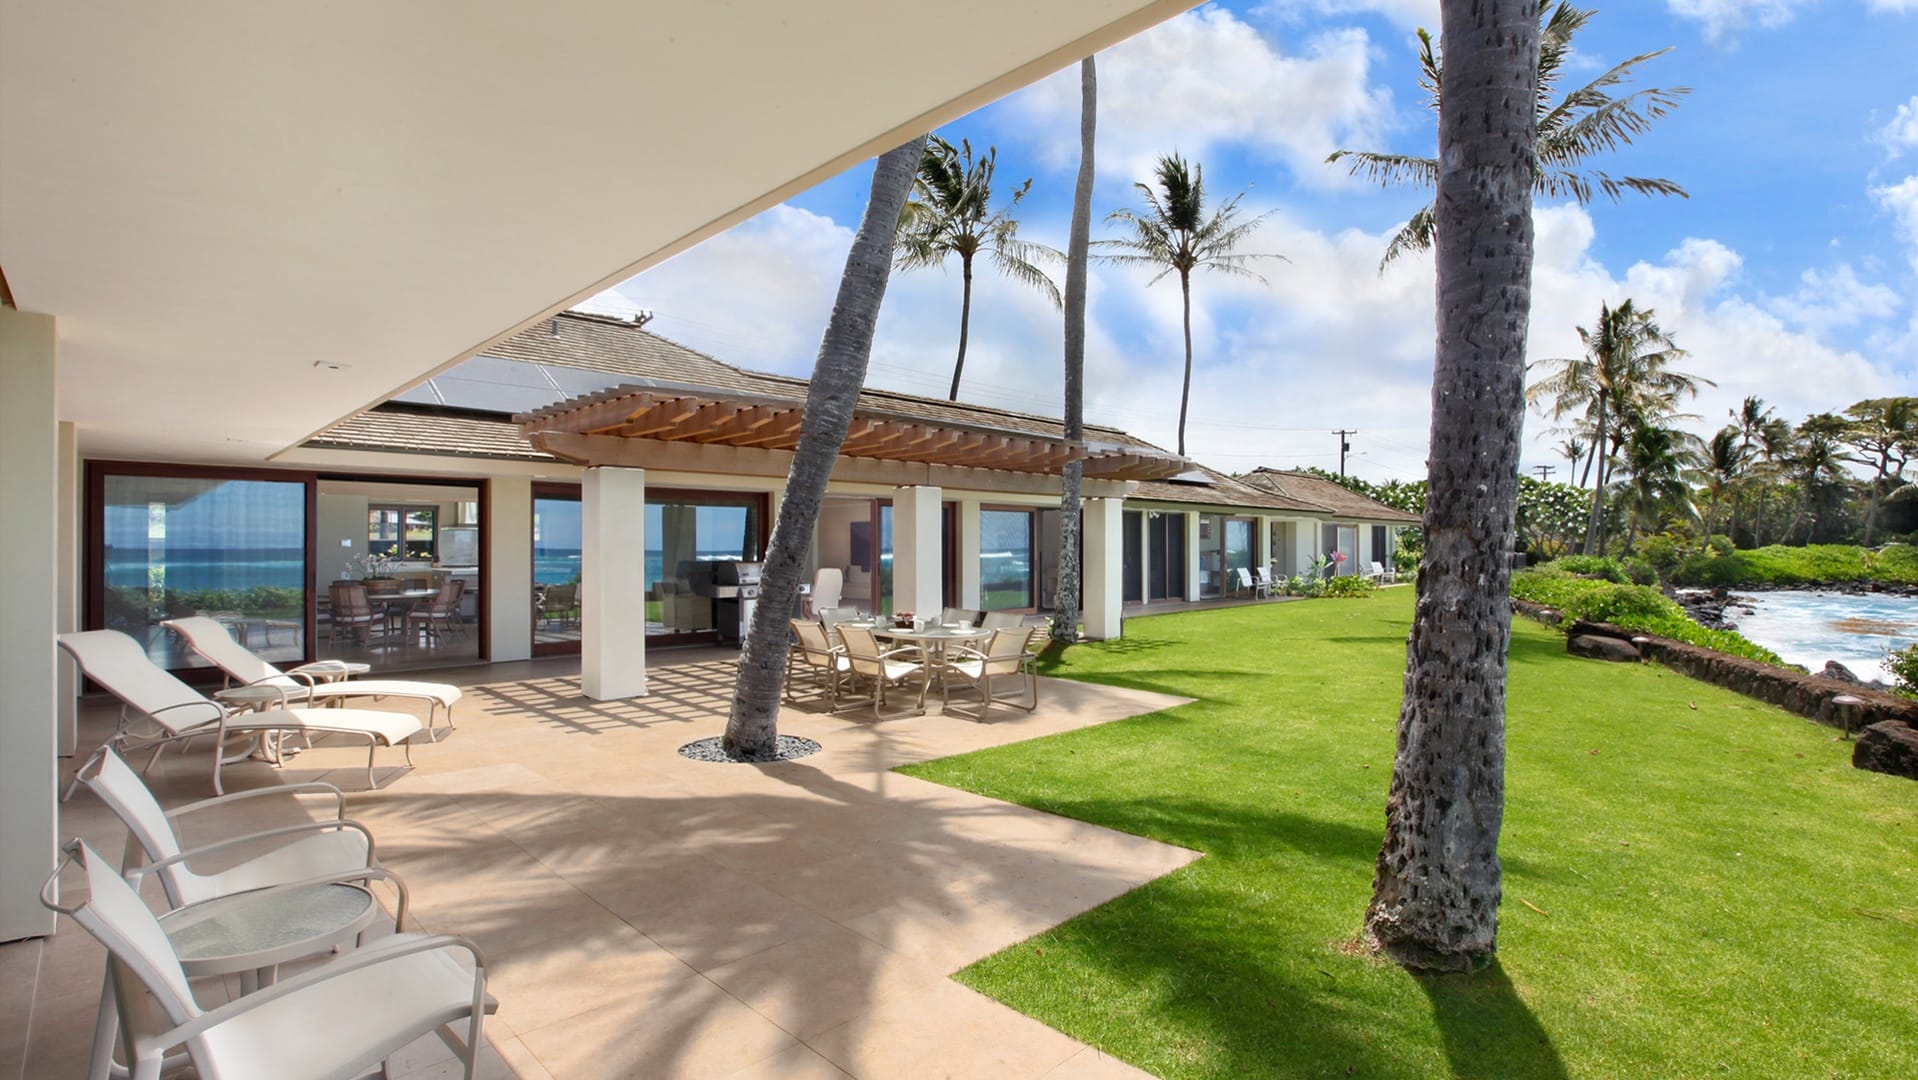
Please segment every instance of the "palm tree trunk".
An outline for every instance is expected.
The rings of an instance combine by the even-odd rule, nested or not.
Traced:
[[[1531,205],[1539,44],[1536,5],[1528,0],[1443,0],[1443,84],[1452,92],[1441,106],[1437,199],[1438,337],[1422,558],[1383,842],[1364,928],[1381,951],[1401,964],[1422,969],[1475,970],[1495,953],[1501,874],[1497,845],[1502,821],[1505,693],[1510,614],[1510,554],[1514,540],[1533,240]]]
[[[1096,124],[1097,83],[1093,57],[1082,60],[1081,156],[1070,223],[1064,297],[1064,437],[1069,440],[1083,440],[1083,380],[1088,256]],[[1077,641],[1082,583],[1080,559],[1082,463],[1074,460],[1065,466],[1062,485],[1060,563],[1051,634],[1054,640],[1070,644]]]
[[[1183,334],[1185,358],[1184,375],[1178,429],[1178,454],[1182,457],[1186,455],[1186,442],[1185,438],[1192,373],[1192,351],[1190,305],[1190,278],[1188,270],[1180,269],[1183,307]]]
[[[764,564],[759,601],[740,655],[735,693],[723,741],[726,751],[736,757],[767,760],[776,754],[778,707],[791,640],[787,619],[795,600],[827,483],[850,424],[868,366],[877,320],[889,279],[893,238],[924,144],[923,135],[881,156],[876,163],[869,201],[845,265],[838,293],[815,363],[800,434]]]
[[[1603,495],[1605,484],[1605,461],[1610,455],[1605,453],[1607,422],[1607,397],[1605,391],[1601,390],[1598,399],[1598,409],[1593,447],[1587,465],[1589,475],[1592,460],[1598,462],[1597,483],[1593,490],[1592,507],[1583,545],[1583,555],[1601,554],[1603,539],[1602,531]]]
[[[968,344],[970,303],[973,285],[972,255],[966,254],[961,256],[962,266],[962,309],[958,348],[953,379],[949,393],[949,400],[957,401]]]

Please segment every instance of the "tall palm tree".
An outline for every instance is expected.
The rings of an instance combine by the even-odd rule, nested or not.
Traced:
[[[1182,289],[1185,366],[1178,430],[1178,454],[1186,454],[1185,440],[1192,371],[1191,316],[1191,277],[1196,270],[1207,270],[1265,281],[1245,265],[1251,260],[1271,256],[1237,251],[1267,215],[1263,214],[1244,220],[1237,219],[1244,192],[1231,197],[1207,215],[1201,166],[1174,154],[1160,158],[1155,171],[1157,188],[1139,181],[1133,185],[1146,203],[1143,213],[1123,208],[1111,212],[1106,220],[1120,222],[1128,234],[1100,245],[1120,253],[1100,256],[1106,262],[1158,267],[1148,285],[1176,272]]]
[[[1481,968],[1495,953],[1502,874],[1497,849],[1502,819],[1507,648],[1510,635],[1510,551],[1514,540],[1533,245],[1531,200],[1538,52],[1533,0],[1442,0],[1446,77],[1479,90],[1441,110],[1437,183],[1437,332],[1428,491],[1422,522],[1424,541],[1382,845],[1364,929],[1382,952],[1405,966],[1452,971]]]
[[[1714,385],[1708,380],[1672,369],[1670,364],[1686,355],[1659,326],[1651,309],[1638,309],[1629,298],[1616,307],[1603,303],[1594,329],[1576,328],[1586,351],[1581,357],[1548,359],[1539,362],[1557,370],[1526,389],[1526,396],[1535,406],[1549,400],[1554,419],[1581,411],[1593,424],[1593,454],[1597,459],[1598,473],[1584,553],[1601,553],[1604,544],[1603,507],[1605,490],[1616,456],[1632,427],[1658,424],[1675,417],[1675,404],[1682,396],[1695,396],[1700,385]]]
[[[848,431],[868,366],[875,329],[891,271],[890,246],[924,143],[923,135],[881,156],[876,163],[869,199],[849,254],[813,371],[797,445],[767,551],[761,582],[762,605],[757,607],[740,654],[735,691],[722,746],[732,756],[748,760],[773,760],[777,755],[777,717],[790,636],[786,615],[792,610],[830,474]]]
[[[1567,459],[1569,464],[1568,479],[1572,484],[1579,484],[1578,472],[1581,461],[1585,460],[1589,445],[1576,432],[1570,435],[1556,448],[1559,454]]]
[[[959,256],[963,286],[959,341],[949,399],[957,401],[968,342],[975,259],[983,252],[995,268],[1014,280],[1038,289],[1057,307],[1061,302],[1059,289],[1036,263],[1059,259],[1060,253],[1044,245],[1020,240],[1012,211],[1030,191],[1030,177],[1017,187],[1006,205],[996,210],[992,206],[992,185],[996,168],[996,146],[975,160],[968,140],[959,149],[935,135],[928,140],[895,239],[895,258],[899,268],[909,270],[943,265],[949,255]]]
[[[1094,58],[1088,55],[1081,63],[1082,103],[1080,160],[1070,221],[1064,305],[1064,438],[1075,441],[1083,439],[1083,384],[1086,302],[1096,126],[1097,84]],[[1051,637],[1065,643],[1077,642],[1082,578],[1080,556],[1082,464],[1077,460],[1066,464],[1062,481],[1060,566]]]
[[[1688,195],[1677,183],[1663,178],[1617,177],[1585,167],[1586,160],[1630,142],[1678,104],[1689,88],[1645,88],[1614,97],[1612,92],[1631,78],[1637,66],[1672,50],[1668,48],[1633,56],[1554,101],[1552,96],[1572,51],[1571,39],[1596,12],[1574,8],[1563,1],[1548,11],[1541,6],[1539,74],[1536,114],[1535,194],[1548,198],[1572,197],[1583,206],[1598,192],[1616,201],[1626,190],[1646,195]],[[1327,158],[1329,164],[1349,159],[1349,171],[1388,186],[1404,182],[1432,188],[1439,167],[1436,158],[1339,149]],[[1436,219],[1430,203],[1416,212],[1388,245],[1380,269],[1405,252],[1431,248]],[[1428,91],[1429,107],[1437,113],[1442,103],[1441,56],[1429,34],[1420,28],[1420,83]]]

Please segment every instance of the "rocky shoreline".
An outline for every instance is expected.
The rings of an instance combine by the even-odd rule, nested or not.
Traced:
[[[1664,588],[1665,594],[1681,606],[1693,620],[1710,629],[1738,631],[1738,616],[1754,614],[1754,609],[1740,602],[1737,594],[1782,591],[1825,592],[1859,596],[1875,594],[1918,597],[1918,584],[1859,581],[1846,581],[1812,584],[1762,584],[1697,588]],[[1828,661],[1820,675],[1844,682],[1877,688],[1886,688],[1882,682],[1863,680],[1840,662]],[[1809,670],[1796,664],[1788,666],[1804,672]]]

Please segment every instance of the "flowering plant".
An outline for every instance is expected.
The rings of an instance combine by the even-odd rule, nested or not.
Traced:
[[[346,570],[361,580],[390,578],[393,564],[396,560],[391,555],[370,552],[349,558],[346,564]]]
[[[1348,560],[1347,554],[1340,550],[1334,550],[1329,557],[1334,566],[1342,564]]]

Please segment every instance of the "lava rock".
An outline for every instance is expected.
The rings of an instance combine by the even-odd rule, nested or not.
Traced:
[[[1835,660],[1827,661],[1819,674],[1824,678],[1855,685],[1864,685],[1864,681],[1843,664]]]
[[[1877,722],[1865,728],[1854,745],[1852,763],[1857,768],[1918,780],[1918,728],[1893,720]]]
[[[1611,637],[1587,634],[1569,637],[1566,650],[1573,655],[1615,662],[1639,662],[1642,658],[1639,649],[1630,642]]]

